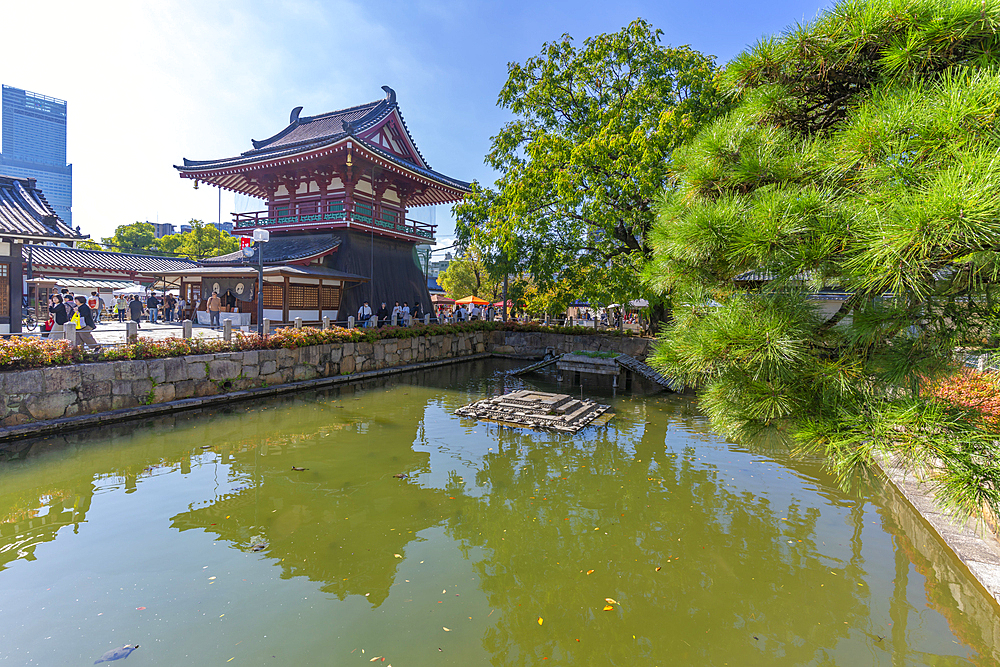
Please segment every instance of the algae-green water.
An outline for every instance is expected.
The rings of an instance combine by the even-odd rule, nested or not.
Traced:
[[[111,648],[140,645],[121,665],[548,665],[940,665],[995,664],[989,618],[996,610],[959,563],[894,492],[875,482],[844,493],[816,462],[792,459],[780,445],[736,446],[713,434],[693,399],[668,394],[593,396],[613,404],[616,414],[610,424],[571,436],[508,428],[457,418],[453,410],[476,399],[519,387],[559,390],[552,377],[509,378],[510,362],[473,362],[393,378],[9,445],[0,458],[0,665],[87,666]]]

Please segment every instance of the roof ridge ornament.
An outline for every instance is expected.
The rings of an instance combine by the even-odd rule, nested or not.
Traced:
[[[386,85],[382,85],[381,89],[386,92],[386,100],[389,106],[396,104],[396,94],[394,90],[390,87]]]
[[[303,108],[302,106],[298,106],[293,108],[290,113],[289,124],[297,124],[299,121],[299,115]]]

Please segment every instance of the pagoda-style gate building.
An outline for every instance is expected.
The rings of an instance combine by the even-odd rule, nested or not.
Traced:
[[[399,110],[394,91],[384,85],[385,99],[316,116],[300,117],[301,106],[292,110],[289,125],[269,139],[253,142],[253,149],[231,158],[205,161],[184,160],[179,176],[265,200],[267,210],[233,214],[234,235],[250,236],[255,228],[269,229],[271,236],[264,250],[265,276],[264,299],[265,317],[287,320],[293,312],[308,322],[313,311],[342,320],[356,312],[365,299],[376,309],[381,301],[420,302],[424,312],[432,312],[425,278],[416,260],[415,245],[434,243],[435,226],[406,218],[409,208],[456,202],[471,190],[468,184],[431,170],[416,146]],[[202,263],[218,277],[227,265],[235,271],[256,266],[257,258],[235,254]],[[256,312],[248,300],[245,312]],[[276,271],[279,266],[291,267],[291,271]]]

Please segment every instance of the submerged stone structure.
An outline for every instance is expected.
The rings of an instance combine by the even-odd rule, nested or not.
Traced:
[[[519,390],[503,395],[478,401],[455,411],[459,416],[532,428],[574,433],[589,425],[606,423],[613,414],[609,412],[610,406],[585,399],[577,399],[565,394],[557,394],[527,390]]]

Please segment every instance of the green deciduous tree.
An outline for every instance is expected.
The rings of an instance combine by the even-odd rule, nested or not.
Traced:
[[[104,249],[123,253],[156,254],[157,242],[153,225],[147,222],[136,222],[130,224],[117,226],[113,236],[109,238],[101,238]]]
[[[483,298],[491,296],[493,286],[482,262],[474,257],[455,257],[438,277],[439,284],[451,299],[460,299],[471,295]]]
[[[213,225],[192,219],[189,223],[192,227],[191,231],[178,234],[168,235],[159,239],[159,248],[167,254],[178,256],[184,256],[194,260],[236,252],[239,248],[239,242],[236,237],[220,230]]]
[[[80,249],[95,250],[104,250],[105,248],[101,245],[93,241],[88,239],[88,240],[79,241],[75,242],[75,247]]]
[[[660,44],[660,32],[638,19],[619,32],[591,37],[578,48],[569,36],[543,46],[541,53],[522,64],[509,64],[509,76],[497,102],[516,116],[494,138],[486,162],[502,174],[493,189],[475,185],[473,193],[456,207],[458,237],[463,243],[480,247],[493,264],[508,263],[510,272],[527,272],[543,291],[560,280],[577,287],[579,294],[605,303],[646,296],[656,299],[642,286],[638,273],[651,251],[648,234],[654,218],[653,200],[668,178],[670,153],[717,110],[713,59],[687,47],[669,48]]]
[[[717,427],[739,438],[780,425],[804,448],[824,452],[843,475],[880,452],[899,454],[914,467],[928,470],[942,500],[959,513],[975,514],[985,503],[1000,511],[1000,477],[995,461],[997,429],[972,412],[938,402],[920,393],[928,378],[955,369],[955,352],[991,341],[996,331],[1000,249],[1000,142],[995,123],[1000,114],[1000,7],[996,3],[931,0],[847,0],[809,24],[757,44],[726,66],[721,82],[738,105],[673,156],[678,175],[661,200],[653,241],[657,258],[646,268],[651,287],[674,290],[677,320],[663,336],[654,358],[661,368],[702,387],[703,402]],[[823,312],[809,295],[826,286],[850,295],[836,312]]]

